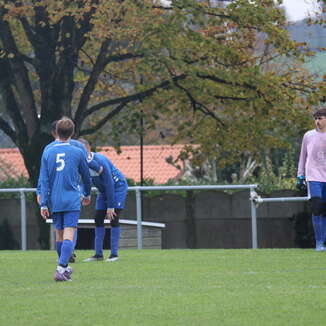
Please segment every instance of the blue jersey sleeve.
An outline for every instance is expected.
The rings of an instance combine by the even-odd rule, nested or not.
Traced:
[[[103,172],[101,174],[91,173],[92,180],[95,186],[101,194],[103,194],[101,201],[105,199],[105,203],[106,208],[113,208],[122,207],[124,202],[127,190],[127,183],[123,175],[113,164],[107,157],[101,154],[94,153],[93,160],[97,161],[103,168]],[[117,199],[117,190],[119,194],[123,193],[123,195],[120,195],[119,199]]]
[[[90,175],[89,170],[86,159],[83,157],[81,160],[79,168],[79,172],[82,178],[83,183],[82,184],[82,191],[84,196],[87,197],[90,195],[91,189],[91,179]]]
[[[41,201],[40,206],[45,207],[43,206],[49,207],[49,188],[50,190],[49,179],[48,170],[47,166],[46,153],[43,152],[41,160],[41,165],[39,181],[40,189],[39,188],[39,193],[41,197]]]
[[[41,174],[41,169],[40,172],[37,185],[36,192],[37,195],[41,195],[41,179],[42,175]],[[44,150],[43,151],[42,156],[43,158],[43,154],[50,148],[55,144],[59,142],[56,140],[52,142],[45,146]],[[41,159],[41,164],[42,162],[42,157]]]
[[[108,160],[105,160],[103,163],[103,178],[105,193],[107,201],[107,207],[110,208],[114,208],[115,203],[114,196],[114,181],[112,175],[112,171],[111,166]]]

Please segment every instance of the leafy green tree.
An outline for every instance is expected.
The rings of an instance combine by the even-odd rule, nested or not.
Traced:
[[[158,85],[138,94],[135,90],[135,68],[138,58],[143,57],[139,45],[143,40],[143,31],[147,23],[155,18],[155,9],[145,5],[146,1],[139,5],[137,1],[111,0],[40,1],[26,0],[18,1],[0,0],[0,102],[1,106],[0,127],[18,147],[23,157],[32,182],[35,186],[38,174],[40,157],[43,147],[52,140],[50,133],[51,122],[60,118],[64,115],[72,118],[76,126],[76,136],[89,135],[96,132],[115,116],[132,104],[153,93]]]
[[[271,0],[253,1],[243,0],[227,2],[228,6],[213,6],[211,1],[199,1],[181,0],[172,2],[171,7],[164,23],[152,27],[149,32],[147,46],[151,53],[146,63],[156,69],[161,77],[173,79],[174,88],[160,90],[147,100],[147,106],[152,112],[155,108],[173,118],[178,129],[176,140],[184,140],[201,146],[189,150],[195,165],[199,167],[208,160],[218,160],[217,169],[223,169],[228,165],[236,163],[253,166],[263,159],[266,151],[282,147],[289,148],[293,140],[299,141],[298,136],[311,126],[311,111],[320,104],[326,92],[325,81],[316,80],[303,66],[305,60],[315,54],[301,43],[297,43],[290,39],[286,27],[287,23],[282,10]]]
[[[225,156],[223,165],[245,151],[254,156],[259,146],[277,145],[284,140],[289,124],[303,124],[302,114],[318,102],[323,84],[318,85],[306,72],[294,68],[291,63],[293,59],[304,60],[304,47],[290,40],[284,27],[286,23],[283,12],[270,0],[253,1],[245,0],[234,0],[226,2],[227,6],[217,6],[218,1],[172,0],[170,6],[162,6],[161,1],[147,0],[22,0],[18,1],[0,0],[0,129],[8,135],[22,153],[31,181],[35,185],[38,174],[41,151],[50,140],[50,123],[64,115],[71,117],[76,125],[76,136],[94,135],[110,121],[112,125],[113,137],[123,131],[139,131],[139,117],[143,114],[146,128],[155,128],[157,120],[172,118],[177,128],[177,139],[202,144],[202,152],[208,156],[214,152]],[[283,72],[276,72],[265,67],[278,61],[283,63]]]

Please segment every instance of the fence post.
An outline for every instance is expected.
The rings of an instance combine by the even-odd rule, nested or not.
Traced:
[[[252,233],[251,231],[252,237],[252,247],[253,249],[257,249],[258,248],[257,241],[257,221],[256,206],[255,199],[254,199],[256,195],[255,189],[252,187],[250,187],[250,194],[251,212],[251,225]]]
[[[27,249],[27,234],[26,215],[26,199],[25,192],[22,190],[20,190],[20,194],[21,212],[21,250],[26,251]]]
[[[142,249],[142,211],[141,196],[141,192],[139,188],[136,188],[136,203],[137,221],[137,249]]]

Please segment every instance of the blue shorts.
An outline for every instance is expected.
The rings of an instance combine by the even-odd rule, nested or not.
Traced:
[[[77,227],[78,221],[80,215],[80,211],[79,210],[77,211],[76,211],[56,212],[52,214],[53,222],[57,230],[62,230],[65,228],[70,227],[75,228]]]
[[[323,202],[326,202],[326,182],[310,181],[308,183],[308,192],[310,197],[316,197],[321,198]]]
[[[100,192],[97,196],[96,201],[96,210],[106,210],[107,208],[111,208],[124,209],[126,197],[127,196],[128,188],[124,186],[122,187],[116,188],[114,194],[114,207],[108,207],[107,204],[107,199],[105,194]]]

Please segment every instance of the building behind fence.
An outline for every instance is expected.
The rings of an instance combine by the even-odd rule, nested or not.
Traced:
[[[251,218],[248,191],[244,190],[231,194],[221,191],[185,191],[183,195],[164,193],[147,196],[143,193],[143,207],[142,212],[143,220],[153,222],[166,223],[166,228],[161,231],[161,245],[162,249],[183,248],[251,248]],[[288,202],[286,203],[267,203],[259,206],[257,210],[258,248],[291,248],[300,246],[300,232],[310,224],[306,221],[302,222],[297,220],[298,215],[305,218],[310,214],[306,212],[307,202]],[[19,199],[0,199],[0,249],[20,249],[20,204]],[[39,228],[36,203],[27,201],[27,249],[39,249]],[[122,219],[136,219],[136,207],[134,194],[130,193],[127,200],[126,207]],[[92,205],[83,209],[81,218],[94,218],[94,206],[95,198],[93,198]],[[295,191],[278,191],[270,194],[269,197],[283,197],[298,196]],[[80,239],[90,250],[93,246],[92,236],[87,239]],[[297,229],[301,222],[301,231]],[[310,246],[308,241],[304,246]],[[80,234],[83,237],[85,231]],[[307,234],[302,236],[307,238]]]

